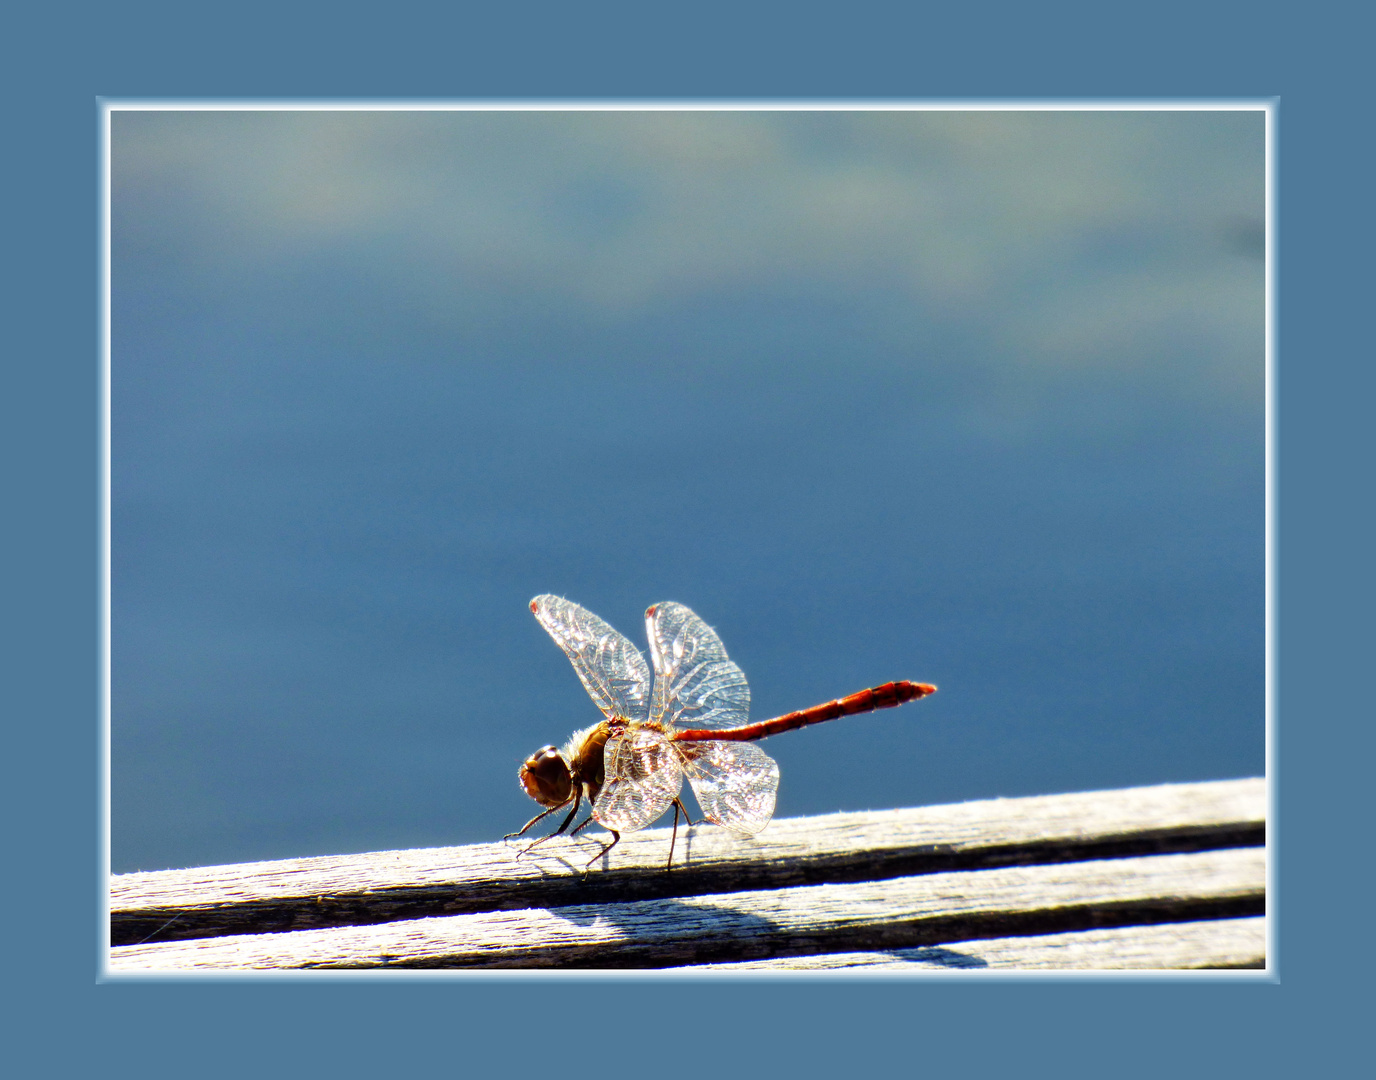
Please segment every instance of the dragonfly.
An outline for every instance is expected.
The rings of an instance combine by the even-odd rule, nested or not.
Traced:
[[[705,819],[745,838],[761,832],[773,816],[780,773],[776,762],[754,743],[767,737],[836,718],[894,707],[936,692],[935,685],[905,681],[885,683],[839,699],[763,721],[748,722],[750,691],[744,672],[729,658],[718,634],[687,606],[669,601],[649,606],[645,615],[652,670],[633,643],[588,609],[561,597],[540,594],[530,602],[530,610],[570,660],[588,694],[605,718],[574,733],[561,749],[548,744],[524,761],[518,775],[521,788],[544,809],[506,840],[524,835],[541,820],[572,804],[560,827],[527,847],[521,854],[566,831],[586,800],[591,815],[569,833],[572,837],[594,820],[613,837],[586,865],[590,866],[618,844],[621,834],[645,828],[673,806],[674,818],[667,869],[671,868],[680,812],[688,826],[695,825],[679,796],[686,776]]]

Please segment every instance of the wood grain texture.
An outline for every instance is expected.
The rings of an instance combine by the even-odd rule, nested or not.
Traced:
[[[517,859],[521,845],[500,843],[289,860],[117,875],[110,880],[111,940],[114,945],[386,923],[433,916],[689,897],[941,873],[1265,844],[1265,780],[1244,779],[1039,797],[991,800],[922,808],[776,820],[759,836],[744,841],[708,825],[680,832],[673,872],[663,872],[670,830],[657,828],[629,836],[590,873],[581,868],[600,842],[593,838],[556,839]]]
[[[865,973],[952,969],[1029,970],[1158,970],[1264,968],[1266,951],[1265,918],[1254,917],[1127,927],[1057,934],[967,941],[941,946],[893,949],[881,952],[846,952],[668,969],[677,972],[854,971]]]
[[[846,884],[821,885],[631,902],[503,911],[399,921],[380,925],[233,936],[120,947],[111,950],[111,972],[278,968],[479,967],[664,967],[693,963],[910,948],[1003,937],[1072,932],[1115,926],[1259,915],[1264,911],[1265,851],[1258,847],[940,873]]]

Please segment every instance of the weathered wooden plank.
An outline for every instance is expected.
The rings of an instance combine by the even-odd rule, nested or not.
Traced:
[[[111,971],[261,968],[475,967],[659,967],[714,961],[912,947],[998,937],[1064,932],[1119,925],[1255,915],[1264,910],[1265,852],[1256,848],[940,873],[878,881],[654,900],[436,917],[370,926],[210,938],[113,948]]]
[[[110,880],[112,944],[376,923],[438,915],[686,896],[853,881],[971,869],[1263,844],[1265,836],[1265,780],[1247,779],[964,803],[924,808],[776,820],[760,836],[744,841],[707,825],[680,832],[674,871],[663,873],[670,830],[657,828],[628,837],[589,874],[581,866],[598,848],[592,838],[555,839],[518,860],[520,846],[501,843],[290,860],[118,875]]]
[[[944,945],[871,952],[835,953],[666,969],[677,972],[858,971],[870,972],[952,969],[1029,970],[1161,970],[1265,968],[1266,930],[1264,917],[1253,917],[1126,927],[1057,934],[965,941]]]

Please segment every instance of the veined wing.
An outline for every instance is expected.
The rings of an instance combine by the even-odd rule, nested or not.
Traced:
[[[585,688],[599,709],[608,717],[619,716],[631,721],[641,721],[646,718],[650,687],[650,672],[645,660],[632,643],[603,620],[578,604],[546,593],[533,599],[529,605],[540,623],[568,656]]]
[[[666,602],[651,606],[646,613],[647,632],[655,674],[649,718],[670,727],[718,728],[742,725],[748,720],[750,693],[745,674],[728,656],[717,634],[691,610],[681,604]]]
[[[680,742],[674,744],[683,759],[683,770],[688,777],[700,807],[707,819],[740,835],[751,836],[761,831],[771,819],[774,811],[779,775],[778,763],[752,742]]]
[[[621,734],[609,737],[604,748],[605,781],[592,810],[593,818],[607,828],[622,832],[639,830],[652,823],[666,811],[678,795],[682,784],[682,758],[663,731],[633,724]]]

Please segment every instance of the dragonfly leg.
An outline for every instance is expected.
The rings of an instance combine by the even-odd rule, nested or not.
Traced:
[[[519,852],[517,857],[528,853],[535,847],[554,836],[564,833],[570,823],[576,815],[581,805],[581,791],[576,791],[573,800],[574,805],[567,816],[555,831],[538,839],[526,848]],[[562,808],[566,803],[545,811],[549,813]],[[546,815],[541,814],[536,820]],[[526,828],[530,827],[529,823]],[[533,820],[530,824],[534,824]]]
[[[672,859],[676,841],[677,822],[681,812],[687,828],[702,822],[693,822],[686,808],[680,798],[676,797],[673,802],[674,812],[673,830],[671,836],[671,843],[668,860],[664,870],[669,871],[672,867]]]
[[[572,830],[569,835],[571,836],[575,835],[594,821],[594,817],[590,814],[590,816]]]
[[[702,824],[707,820],[705,818],[697,821],[692,821],[686,806],[682,803],[681,798],[676,797],[674,801],[677,809],[681,811],[687,827]]]
[[[528,821],[519,831],[503,836],[504,841],[524,835],[533,826],[551,814],[563,808],[568,803],[566,802],[553,807],[548,808]]]
[[[619,841],[620,837],[620,833],[615,830],[609,830],[613,838],[611,842],[603,847],[585,866],[585,870],[591,867],[593,863],[607,854]]]
[[[608,829],[613,835],[613,840],[602,848],[599,852],[587,865],[589,866],[613,847],[619,840],[620,834],[614,830]],[[590,816],[573,829],[569,835],[572,836],[576,834],[596,820],[591,813]]]
[[[666,872],[672,870],[672,860],[676,839],[677,824],[680,813],[680,804],[677,798],[674,801],[674,816],[671,837],[671,844],[667,861],[664,868]]]

